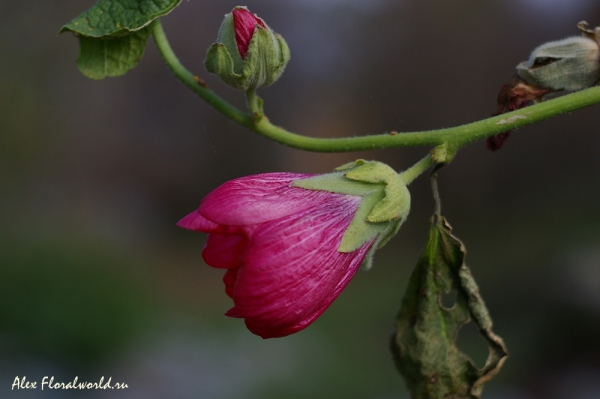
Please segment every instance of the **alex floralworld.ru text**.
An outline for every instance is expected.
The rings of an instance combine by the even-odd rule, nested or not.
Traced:
[[[41,390],[48,389],[127,389],[128,385],[125,383],[117,383],[111,384],[112,377],[109,377],[107,381],[104,381],[104,375],[98,382],[79,381],[77,376],[71,381],[66,383],[64,382],[55,382],[53,377],[44,376],[40,384],[36,381],[27,381],[25,375],[21,378],[16,376],[11,386],[11,390],[28,389],[34,389],[41,388]]]

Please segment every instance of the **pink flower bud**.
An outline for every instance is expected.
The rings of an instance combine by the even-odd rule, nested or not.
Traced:
[[[205,262],[212,267],[226,269],[224,280],[226,293],[233,299],[234,305],[225,315],[232,317],[243,318],[250,331],[264,338],[282,337],[304,329],[318,318],[330,305],[347,285],[363,261],[376,239],[370,240],[352,252],[339,252],[340,243],[361,202],[360,196],[305,189],[291,186],[292,181],[312,177],[312,175],[288,173],[270,173],[239,178],[225,183],[209,194],[201,203],[198,209],[179,221],[178,226],[192,230],[208,233],[207,241],[202,253]]]
[[[267,28],[262,20],[249,12],[245,7],[236,7],[233,11],[233,17],[235,33],[236,43],[242,59],[246,59],[247,52],[257,24],[264,28]]]
[[[252,88],[267,86],[275,82],[282,74],[290,58],[290,51],[284,39],[267,26],[263,20],[250,13],[247,8],[238,6],[233,9],[231,13],[226,14],[220,27],[216,42],[209,49],[204,64],[208,71],[217,75],[224,83],[236,89],[246,91]]]

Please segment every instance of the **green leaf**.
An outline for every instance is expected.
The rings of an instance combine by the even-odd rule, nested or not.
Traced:
[[[83,36],[99,38],[109,36],[122,36],[139,30],[145,27],[154,20],[169,13],[182,1],[180,0],[99,0],[94,6],[67,24],[63,26],[60,32],[71,31],[79,35]]]
[[[391,346],[397,368],[404,377],[414,399],[426,398],[431,399],[443,398],[468,399],[480,398],[484,383],[490,380],[500,369],[507,357],[507,351],[502,339],[492,332],[492,322],[486,307],[480,295],[477,285],[464,261],[466,250],[462,243],[451,234],[451,227],[442,216],[436,214],[432,218],[429,241],[412,275],[404,298],[396,319],[396,329]],[[489,347],[489,356],[483,369],[478,369],[470,358],[458,349],[455,343],[460,327],[473,319]],[[448,293],[453,289],[457,290],[457,302],[452,308],[445,308],[441,301],[441,295]]]
[[[80,52],[77,62],[77,66],[82,73],[89,78],[99,80],[108,77],[112,77],[124,75],[128,71],[136,66],[143,55],[146,43],[150,33],[149,29],[145,28],[127,36],[113,38],[99,39],[84,37],[80,37]]]
[[[80,39],[80,52],[77,62],[77,66],[84,75],[93,79],[100,79],[122,75],[136,66],[143,55],[146,43],[150,33],[148,25],[157,18],[167,14],[179,4],[182,0],[99,0],[94,6],[61,28],[60,33],[71,31]]]

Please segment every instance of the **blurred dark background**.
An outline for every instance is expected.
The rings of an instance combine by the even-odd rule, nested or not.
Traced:
[[[388,352],[388,336],[409,275],[427,239],[428,219],[434,207],[425,177],[412,184],[412,214],[396,238],[378,253],[373,270],[359,273],[341,296],[312,327],[284,339],[263,340],[248,332],[241,321],[222,316],[231,304],[223,291],[222,272],[205,266],[200,255],[205,236],[175,228],[176,221],[194,209],[208,192],[227,180],[255,173],[282,171],[322,173],[358,157],[382,160],[400,171],[424,156],[426,148],[342,154],[314,154],[286,148],[244,130],[210,108],[170,75],[151,39],[140,65],[123,77],[92,81],[80,74],[75,65],[79,42],[69,34],[56,35],[61,26],[92,5],[94,0],[0,1],[0,398],[314,398],[373,399],[409,398]],[[495,321],[495,329],[506,341],[511,354],[501,373],[485,388],[484,399],[598,399],[600,393],[600,132],[597,105],[516,131],[501,151],[491,154],[480,141],[463,149],[452,164],[439,173],[443,212],[469,250],[467,259]],[[494,111],[497,92],[511,78],[515,65],[540,43],[578,34],[575,23],[585,19],[593,26],[600,25],[600,5],[594,0],[419,1],[399,0],[250,0],[244,3],[287,39],[293,58],[280,82],[260,91],[272,122],[310,136],[333,137],[449,127],[486,118]],[[202,70],[205,51],[214,40],[223,15],[238,3],[220,0],[185,1],[162,21],[175,51],[187,67],[206,80],[210,87],[242,108],[244,98]],[[101,376],[130,385],[127,391],[10,391],[15,375],[39,382],[45,375],[67,382],[75,377],[97,381]],[[470,327],[459,335],[459,345],[482,365],[487,349]]]

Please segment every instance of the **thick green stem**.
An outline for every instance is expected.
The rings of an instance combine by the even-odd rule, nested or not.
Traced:
[[[406,185],[408,185],[416,178],[431,167],[436,164],[435,159],[434,161],[430,153],[428,155],[419,161],[408,169],[400,173],[399,175]]]
[[[600,102],[600,87],[594,87],[537,104],[526,108],[457,127],[427,131],[396,134],[383,134],[343,138],[314,138],[293,133],[270,123],[266,117],[256,120],[233,106],[212,91],[200,84],[196,79],[180,62],[172,50],[159,20],[152,22],[152,33],[158,48],[168,66],[177,78],[215,109],[233,121],[269,139],[294,148],[317,152],[344,152],[388,148],[424,146],[435,146],[447,143],[457,149],[469,143],[566,113],[595,104]]]

